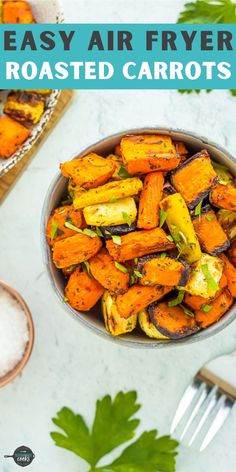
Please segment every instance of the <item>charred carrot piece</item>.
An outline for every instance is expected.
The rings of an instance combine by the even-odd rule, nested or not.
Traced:
[[[98,252],[102,245],[102,243],[99,237],[90,237],[81,233],[75,235],[61,240],[56,242],[53,247],[53,261],[57,268],[63,268],[86,261]]]
[[[208,204],[202,210],[200,215],[193,215],[192,219],[194,228],[200,243],[202,250],[213,256],[216,256],[222,252],[227,250],[230,246],[230,242],[227,236],[216,217],[214,212]]]
[[[81,270],[78,266],[74,271],[70,277],[65,289],[65,297],[70,306],[77,310],[86,311],[90,310],[97,302],[102,296],[104,292],[104,288],[93,278],[89,276],[86,270]]]
[[[235,299],[236,297],[236,269],[226,256],[223,253],[220,257],[223,261],[225,265],[224,266],[224,273],[227,279],[228,287],[229,290],[231,294]]]
[[[72,205],[67,205],[55,209],[53,213],[50,217],[47,224],[46,233],[47,241],[50,246],[53,246],[54,243],[60,240],[77,234],[75,230],[65,226],[67,222],[77,228],[85,228],[86,224],[83,216],[83,212],[80,210],[75,210]]]
[[[171,290],[171,287],[163,287],[153,286],[155,287],[141,286],[137,284],[131,286],[127,292],[122,295],[118,295],[116,301],[117,307],[121,317],[128,318],[133,315],[139,312],[153,302],[160,299]]]
[[[196,321],[202,328],[206,328],[216,322],[226,313],[233,303],[233,298],[229,290],[225,289],[219,297],[218,297],[211,303],[207,307],[207,312],[206,309],[206,305],[202,305],[201,309],[195,312],[195,317]]]
[[[90,259],[89,263],[91,272],[94,278],[104,287],[114,293],[122,293],[128,290],[129,278],[129,274],[127,269],[127,272],[123,272],[116,267],[114,259],[113,259],[105,248],[102,248],[97,254]]]

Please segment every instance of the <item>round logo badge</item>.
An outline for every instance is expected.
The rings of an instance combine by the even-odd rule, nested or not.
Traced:
[[[25,467],[31,464],[34,458],[35,458],[35,454],[33,453],[31,449],[25,446],[20,446],[22,447],[18,447],[14,452],[12,456],[6,455],[3,457],[7,458],[11,457],[17,465],[22,466],[20,467]]]

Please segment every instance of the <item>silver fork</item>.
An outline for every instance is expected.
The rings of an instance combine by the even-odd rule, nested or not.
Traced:
[[[205,364],[198,372],[193,379],[192,383],[188,386],[177,408],[171,427],[171,435],[180,427],[180,441],[189,436],[188,445],[191,446],[201,433],[203,438],[200,444],[200,451],[202,451],[207,447],[224,423],[230,412],[236,400],[236,351],[229,354],[217,357]],[[203,432],[204,428],[207,431]]]

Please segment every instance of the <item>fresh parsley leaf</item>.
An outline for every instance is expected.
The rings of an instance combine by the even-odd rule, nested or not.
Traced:
[[[128,172],[124,166],[121,166],[118,172],[118,174],[122,179],[123,177],[123,179],[132,177]]]
[[[68,222],[65,222],[64,226],[79,233],[83,233],[83,230],[79,229],[81,228],[78,228],[70,222],[66,221]]]
[[[57,417],[53,419],[53,423],[61,429],[63,433],[55,432],[51,433],[51,436],[57,446],[64,448],[71,451],[87,461],[91,467],[89,472],[175,472],[175,458],[177,451],[178,443],[168,436],[158,437],[158,432],[155,430],[145,432],[137,439],[127,447],[123,451],[120,456],[109,465],[99,466],[99,460],[115,449],[133,438],[136,430],[139,425],[139,420],[134,418],[135,413],[141,408],[137,401],[137,396],[136,392],[119,392],[113,400],[109,395],[105,396],[102,400],[98,400],[96,406],[96,411],[92,429],[88,428],[82,416],[76,414],[68,408],[64,408],[58,412]]]
[[[134,257],[134,262],[137,266],[139,259],[137,257],[135,259]]]
[[[114,243],[118,245],[121,245],[122,243],[121,237],[117,235],[113,235],[111,236]]]
[[[190,2],[185,4],[185,8],[180,14],[177,23],[194,24],[225,24],[229,23],[236,24],[236,3],[229,0],[197,0],[194,2]],[[200,90],[179,90],[180,93],[192,93],[190,92],[200,93]],[[236,96],[236,90],[230,90],[232,96]],[[211,92],[211,90],[206,90],[207,93]]]
[[[160,259],[165,259],[167,255],[168,254],[164,252],[160,254]]]
[[[173,242],[174,241],[172,236],[171,235],[167,235],[166,239],[167,238],[170,242]]]
[[[128,271],[128,269],[124,266],[118,262],[115,261],[115,267],[119,270],[124,273],[127,273]]]
[[[236,23],[236,3],[229,0],[197,0],[194,2],[190,2],[185,4],[185,8],[180,14],[177,23],[193,24],[209,24]]]
[[[111,197],[109,201],[109,203],[116,203],[117,201],[116,197]]]
[[[201,307],[201,311],[204,311],[202,312],[207,313],[211,311],[212,307],[212,306],[207,304],[203,304]]]
[[[84,459],[94,468],[101,458],[117,447],[130,440],[134,437],[135,431],[139,424],[139,419],[133,419],[134,414],[141,408],[137,401],[137,396],[136,392],[129,392],[127,393],[119,392],[113,400],[109,395],[105,396],[102,400],[97,400],[95,417],[91,431],[90,431],[81,415],[77,415],[67,407],[58,412],[57,417],[53,419],[53,423],[62,430],[64,434],[56,432],[51,433],[51,437],[55,442],[57,446],[70,450]]]
[[[142,275],[138,270],[134,270],[134,275],[139,278],[140,278],[144,277]]]
[[[61,202],[63,206],[64,205],[71,205],[73,203],[73,199],[71,198],[67,198],[69,199],[64,200]]]
[[[210,291],[215,292],[220,288],[214,279],[211,273],[207,264],[203,264],[202,266],[201,264],[201,269],[207,283],[207,285]]]
[[[169,307],[173,307],[178,305],[181,304],[184,298],[184,291],[179,291],[177,297],[174,299],[169,301],[168,304]]]
[[[103,235],[99,227],[97,227],[96,230],[96,232],[99,237],[103,237]]]
[[[165,210],[160,209],[159,212],[159,218],[160,220],[159,225],[160,229],[164,224],[166,220],[167,216],[167,212],[163,211]]]
[[[145,432],[133,443],[125,449],[119,458],[115,460],[112,464],[106,467],[98,469],[101,472],[175,472],[175,458],[176,454],[175,450],[179,444],[168,436],[158,439],[156,430],[151,431]]]
[[[67,303],[68,302],[68,298],[66,297],[64,297],[62,301],[64,302],[62,303]]]
[[[57,234],[57,231],[59,226],[57,221],[53,220],[51,226],[50,239],[53,240]]]

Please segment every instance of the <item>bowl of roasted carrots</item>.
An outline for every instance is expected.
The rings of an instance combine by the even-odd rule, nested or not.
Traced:
[[[6,173],[20,161],[31,148],[41,134],[49,120],[56,105],[59,97],[60,91],[56,90],[0,90],[0,96],[1,100],[0,117],[0,176]],[[29,0],[24,1],[12,0],[5,0],[4,2],[0,1],[0,19],[2,24],[13,24],[56,23],[61,22],[63,18],[62,10],[58,0],[53,0],[47,3],[47,8],[45,8],[45,2],[41,0]]]
[[[228,152],[208,140],[184,131],[148,128],[122,132],[102,140],[78,154],[75,158],[60,165],[60,173],[52,183],[45,201],[42,220],[43,246],[45,261],[53,288],[67,312],[72,313],[81,323],[108,338],[134,346],[162,347],[200,340],[219,331],[230,323],[236,316],[236,161]]]

